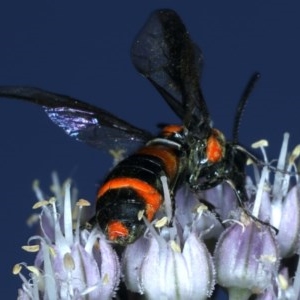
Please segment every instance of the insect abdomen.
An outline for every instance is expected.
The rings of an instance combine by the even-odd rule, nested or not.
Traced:
[[[178,160],[176,152],[169,146],[155,144],[143,147],[137,153],[130,156],[121,162],[112,170],[99,190],[97,197],[96,217],[100,226],[107,236],[109,240],[122,244],[129,243],[135,240],[142,232],[145,228],[144,221],[138,217],[141,211],[150,222],[163,203],[163,189],[160,177],[165,174],[171,184],[178,170]]]

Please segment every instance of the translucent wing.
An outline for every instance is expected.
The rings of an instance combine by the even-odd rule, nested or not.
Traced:
[[[138,144],[144,143],[151,138],[151,134],[128,123],[120,119],[108,112],[95,106],[67,96],[53,93],[36,88],[31,87],[13,86],[2,86],[0,89],[0,97],[6,97],[19,99],[43,106],[44,110],[52,121],[66,132],[70,136],[79,141],[84,142],[94,147],[101,149],[110,150],[116,148],[128,149],[129,148],[136,148]]]
[[[156,10],[150,17],[134,41],[131,51],[131,55],[133,63],[138,71],[146,77],[158,90],[169,105],[179,117],[183,119],[184,123],[188,128],[209,125],[210,121],[208,110],[200,89],[199,83],[203,60],[201,50],[192,42],[184,25],[178,15],[172,10]]]

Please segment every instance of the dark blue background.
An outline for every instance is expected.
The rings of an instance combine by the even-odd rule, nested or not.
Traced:
[[[202,84],[204,94],[216,126],[230,136],[234,113],[238,99],[250,75],[257,70],[262,73],[262,78],[253,94],[245,112],[240,132],[241,143],[247,146],[258,139],[266,138],[270,141],[269,158],[277,157],[283,132],[288,131],[292,134],[291,143],[294,147],[300,140],[298,118],[300,106],[299,96],[300,45],[299,41],[300,11],[298,1],[290,1],[285,4],[281,1],[153,1],[102,1],[66,1],[62,3],[51,1],[11,1],[0,5],[0,84],[6,85],[10,84],[31,85],[76,97],[104,108],[140,127],[155,132],[157,122],[177,122],[176,118],[151,85],[136,73],[130,61],[129,50],[134,37],[152,10],[163,7],[174,8],[181,15],[193,38],[204,51],[205,62]],[[62,179],[72,176],[80,191],[80,196],[93,201],[97,184],[111,166],[111,160],[108,155],[71,140],[61,130],[51,123],[39,107],[18,101],[0,99],[0,138],[1,236],[2,240],[1,263],[1,295],[5,295],[7,299],[14,299],[21,281],[10,273],[14,263],[24,261],[30,263],[33,256],[25,254],[20,248],[34,232],[25,226],[25,220],[31,212],[31,206],[36,201],[30,187],[34,178],[39,178],[46,192],[50,183],[50,173],[54,170],[58,171]]]

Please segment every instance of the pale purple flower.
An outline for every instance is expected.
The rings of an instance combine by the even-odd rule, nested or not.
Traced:
[[[259,144],[262,149],[264,160],[262,164],[253,166],[254,176],[247,178],[246,189],[250,200],[245,205],[247,212],[240,208],[231,186],[225,183],[213,189],[193,194],[186,185],[176,193],[174,211],[166,179],[161,177],[164,188],[164,205],[150,224],[142,215],[148,230],[134,243],[127,246],[116,254],[113,244],[108,243],[98,227],[83,230],[82,220],[89,221],[84,215],[86,202],[79,201],[77,214],[74,211],[76,195],[71,196],[70,182],[62,189],[56,178],[52,191],[55,197],[45,201],[40,189],[35,184],[35,189],[41,209],[39,216],[40,224],[40,234],[29,239],[29,246],[25,250],[38,252],[33,265],[22,263],[15,265],[14,273],[19,275],[23,283],[19,293],[19,299],[111,299],[115,296],[119,299],[127,299],[127,294],[134,293],[137,300],[141,294],[141,299],[206,299],[213,295],[216,285],[221,286],[228,291],[231,299],[247,299],[255,295],[256,299],[298,299],[300,294],[300,270],[298,262],[300,230],[299,181],[295,161],[300,152],[298,147],[288,156],[288,135],[286,134],[276,167],[269,163],[265,149],[266,142]],[[119,290],[120,277],[125,287],[125,294]]]
[[[107,242],[103,235],[96,228],[91,231],[80,229],[80,223],[81,211],[88,203],[83,200],[77,201],[78,213],[77,218],[74,223],[72,212],[74,208],[71,201],[70,182],[67,182],[63,190],[65,196],[59,197],[60,190],[58,185],[54,187],[57,198],[51,198],[49,201],[41,200],[34,206],[41,207],[42,211],[40,215],[40,224],[41,236],[35,236],[29,239],[29,245],[34,244],[38,252],[33,266],[24,265],[30,272],[28,280],[21,272],[21,265],[16,265],[14,269],[15,273],[19,275],[23,282],[22,289],[19,290],[19,299],[102,299],[111,299],[115,292],[119,283],[120,273],[118,257],[112,247]],[[34,187],[39,198],[43,195],[38,187]]]

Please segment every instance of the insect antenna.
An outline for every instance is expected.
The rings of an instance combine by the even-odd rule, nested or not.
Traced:
[[[279,172],[286,175],[287,171],[286,170],[278,169],[277,167],[273,166],[269,163],[266,163],[260,160],[254,155],[251,153],[238,143],[239,138],[238,138],[241,121],[243,114],[250,95],[255,87],[256,84],[262,75],[258,72],[255,72],[251,77],[248,82],[243,92],[239,102],[238,105],[234,120],[232,133],[233,135],[232,139],[232,143],[236,149],[246,154],[250,160],[251,160],[256,164],[261,167],[266,166],[271,170],[274,172]],[[289,172],[290,175],[297,175],[300,173],[298,172]]]
[[[233,125],[233,137],[232,141],[234,145],[238,143],[238,137],[240,125],[243,113],[248,100],[250,95],[252,92],[261,75],[257,72],[255,72],[251,77],[247,84],[247,85],[243,92],[239,102],[238,105]]]
[[[238,105],[234,121],[233,128],[233,144],[235,149],[243,153],[254,162],[257,164],[263,164],[256,157],[245,149],[245,148],[238,144],[238,136],[241,120],[245,107],[250,96],[256,84],[260,78],[260,73],[256,72],[251,76],[243,92]],[[233,183],[229,181],[228,183],[230,184],[235,192],[241,208],[243,209],[244,213],[255,221],[267,226],[273,229],[276,234],[278,233],[278,229],[269,223],[259,219],[251,213],[245,205],[244,201],[241,198],[240,191],[237,190]]]

